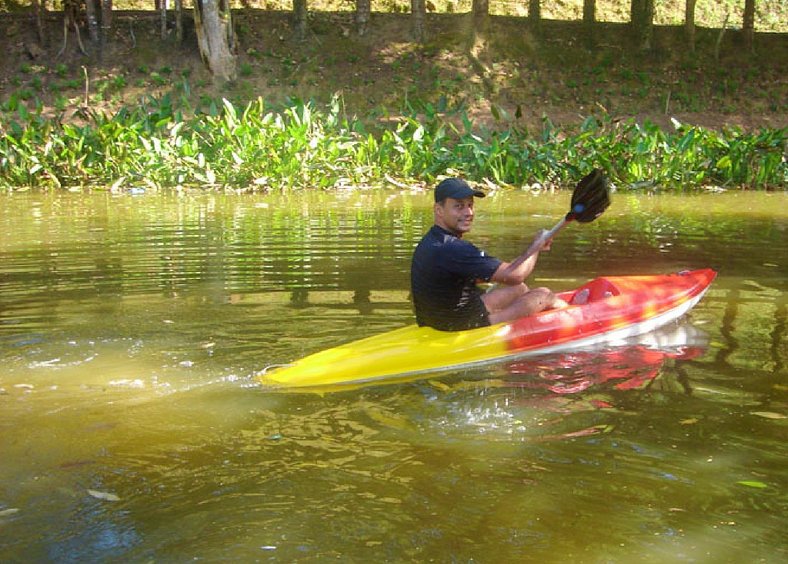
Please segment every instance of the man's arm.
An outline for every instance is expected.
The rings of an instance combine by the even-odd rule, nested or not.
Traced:
[[[541,250],[549,250],[552,240],[549,240],[538,248],[535,247],[539,244],[539,239],[546,230],[540,230],[526,251],[510,263],[502,262],[490,280],[497,283],[508,285],[515,285],[523,283],[532,272],[538,259],[538,256]]]

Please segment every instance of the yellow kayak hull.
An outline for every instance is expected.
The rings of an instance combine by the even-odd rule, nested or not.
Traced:
[[[558,294],[571,306],[547,311],[508,323],[457,332],[447,332],[413,325],[335,347],[261,374],[260,379],[264,385],[282,388],[311,388],[362,383],[429,373],[455,367],[464,367],[511,357],[544,354],[595,345],[648,332],[681,316],[698,302],[716,275],[711,269],[704,269],[664,275],[603,277],[591,281],[575,290]]]

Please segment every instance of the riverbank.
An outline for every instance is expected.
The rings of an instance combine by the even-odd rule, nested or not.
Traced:
[[[410,20],[402,14],[376,14],[368,35],[355,36],[350,13],[316,13],[308,41],[294,41],[288,13],[240,12],[236,24],[241,44],[238,81],[215,85],[196,54],[191,28],[180,47],[158,39],[156,21],[149,13],[118,13],[113,38],[100,56],[82,56],[73,45],[62,50],[54,43],[35,49],[28,20],[17,19],[6,39],[9,49],[2,86],[0,164],[1,185],[11,189],[32,187],[123,189],[140,184],[152,189],[198,187],[247,191],[411,185],[445,174],[460,174],[493,185],[537,188],[566,186],[597,165],[622,188],[671,189],[719,188],[782,189],[786,184],[786,59],[781,36],[758,34],[755,48],[772,51],[774,58],[743,54],[736,34],[699,30],[697,52],[686,56],[680,29],[656,28],[654,51],[647,55],[631,51],[625,25],[597,24],[590,35],[577,23],[545,21],[538,30],[529,29],[522,18],[493,17],[492,32],[469,49],[467,16],[442,14],[429,17],[430,40],[422,46],[408,40]],[[46,21],[54,38],[56,18]]]
[[[79,52],[73,33],[64,49],[61,15],[53,12],[45,21],[46,45],[38,44],[30,18],[6,16],[2,20],[7,31],[0,41],[5,56],[0,64],[0,99],[6,101],[15,96],[28,102],[38,101],[45,111],[71,120],[84,107],[110,111],[137,102],[142,95],[162,95],[183,84],[189,87],[178,95],[188,97],[191,106],[224,96],[240,106],[260,96],[277,104],[292,97],[326,103],[340,91],[348,112],[360,116],[378,116],[393,113],[412,100],[465,109],[474,122],[541,129],[544,118],[564,127],[580,123],[590,115],[654,122],[666,128],[674,117],[684,123],[714,128],[730,125],[748,129],[785,127],[788,122],[788,46],[784,34],[756,33],[754,55],[743,51],[743,40],[735,30],[698,29],[696,51],[688,54],[682,28],[659,26],[654,30],[654,50],[647,54],[636,52],[625,24],[599,23],[588,33],[579,22],[546,21],[536,30],[523,18],[491,17],[491,32],[469,48],[469,17],[457,14],[427,14],[428,41],[422,46],[411,41],[409,15],[375,13],[365,37],[355,34],[351,12],[312,12],[307,40],[296,41],[289,12],[246,10],[234,13],[238,38],[239,78],[232,85],[214,86],[198,55],[192,21],[187,16],[184,43],[177,47],[172,36],[161,41],[157,16],[154,12],[116,12],[111,38],[101,57],[93,51],[88,57]]]

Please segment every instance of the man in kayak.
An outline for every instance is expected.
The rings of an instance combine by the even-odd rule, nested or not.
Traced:
[[[474,198],[484,197],[485,193],[472,189],[463,179],[447,178],[438,184],[434,191],[434,224],[417,246],[413,254],[411,272],[411,292],[418,325],[446,331],[456,331],[491,325],[512,320],[565,304],[546,288],[529,288],[524,282],[534,269],[540,251],[549,249],[551,241],[540,248],[530,248],[538,244],[540,232],[526,251],[512,262],[505,262],[490,256],[462,238],[464,234],[470,231],[474,216]],[[494,282],[501,286],[484,293],[477,285],[479,281]]]

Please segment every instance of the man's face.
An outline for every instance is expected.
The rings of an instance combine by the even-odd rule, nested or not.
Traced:
[[[467,198],[461,199],[446,198],[441,202],[437,202],[434,207],[435,221],[437,225],[447,230],[460,237],[471,229],[474,216],[474,199],[472,196]]]

